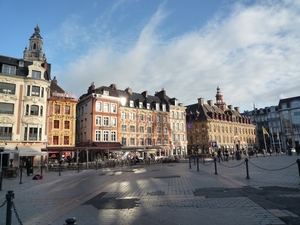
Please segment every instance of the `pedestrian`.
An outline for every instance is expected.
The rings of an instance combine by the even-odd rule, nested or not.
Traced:
[[[255,149],[255,153],[257,158],[258,158],[258,151],[259,150]]]
[[[263,156],[265,157],[266,151],[264,148],[262,151]]]
[[[30,176],[32,164],[31,163],[30,159],[29,157],[26,163],[27,175],[28,176]]]
[[[223,161],[221,150],[220,148],[217,153],[218,161],[220,162],[221,159]]]
[[[225,161],[228,161],[229,155],[229,153],[227,149],[225,149]]]

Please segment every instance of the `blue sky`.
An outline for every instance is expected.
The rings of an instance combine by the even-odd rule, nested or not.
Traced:
[[[56,76],[59,84],[65,91],[78,97],[86,92],[92,81],[97,86],[116,84],[118,89],[125,89],[130,86],[134,92],[142,92],[146,90],[152,95],[164,87],[169,97],[175,97],[185,105],[196,103],[198,98],[202,97],[206,100],[215,100],[216,89],[219,85],[226,105],[240,106],[241,111],[252,110],[254,104],[259,108],[278,104],[280,98],[299,96],[300,48],[300,0],[168,0],[164,1],[154,0],[42,0],[18,1],[0,0],[0,13],[1,24],[0,47],[0,55],[22,58],[24,48],[29,45],[29,38],[33,34],[35,25],[39,25],[44,44],[43,49],[48,61],[52,66],[52,78]]]

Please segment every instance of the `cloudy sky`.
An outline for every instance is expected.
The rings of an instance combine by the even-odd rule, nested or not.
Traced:
[[[152,95],[164,87],[169,97],[175,97],[185,105],[196,103],[198,98],[202,97],[206,100],[215,100],[216,89],[219,85],[226,105],[239,106],[241,111],[252,110],[254,105],[259,108],[278,104],[279,99],[299,96],[300,70],[300,0],[191,0],[100,0],[41,0],[20,1],[0,0],[0,21],[7,21],[0,24],[0,55],[23,58],[23,49],[29,45],[29,38],[33,34],[35,25],[39,25],[44,44],[43,50],[46,55],[48,62],[52,64],[52,78],[56,76],[59,84],[65,91],[78,97],[85,93],[92,82],[97,86],[116,84],[118,89],[132,88],[134,92],[140,93],[146,90]]]

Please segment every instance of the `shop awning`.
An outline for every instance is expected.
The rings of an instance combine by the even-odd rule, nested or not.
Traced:
[[[18,146],[19,154],[21,156],[34,156],[47,155],[47,152],[41,152],[41,148],[42,148],[41,146],[37,147],[39,146],[34,147],[32,146],[28,147],[30,146]]]

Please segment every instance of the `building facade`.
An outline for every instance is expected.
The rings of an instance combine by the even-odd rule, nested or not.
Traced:
[[[249,118],[241,115],[239,111],[239,107],[232,107],[230,104],[227,109],[226,103],[223,100],[223,95],[222,95],[219,87],[217,87],[216,101],[215,105],[211,99],[205,103],[203,98],[198,98],[198,103],[186,106],[187,137],[188,143],[188,154],[210,154],[220,149],[224,152],[227,149],[232,154],[236,151],[245,151],[254,148],[257,143],[255,126],[254,126]]]
[[[282,141],[283,149],[294,148],[296,148],[299,152],[300,134],[300,96],[289,98],[284,99],[280,99],[278,107],[279,107],[279,113],[281,122],[282,130]]]
[[[47,140],[46,122],[47,120],[47,95],[49,91],[51,66],[46,60],[45,56],[42,51],[42,47],[43,43],[39,27],[36,26],[33,34],[30,38],[29,49],[26,48],[22,59],[5,56],[0,56],[0,141],[2,146],[8,150],[18,150],[21,157],[20,165],[23,165],[23,161],[30,159],[36,165],[41,163],[41,149],[45,140]],[[15,161],[15,166],[19,166],[19,162]]]

